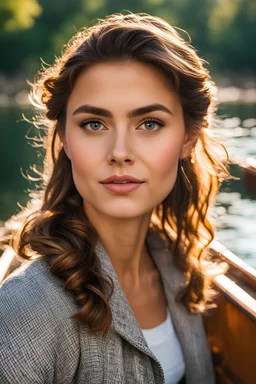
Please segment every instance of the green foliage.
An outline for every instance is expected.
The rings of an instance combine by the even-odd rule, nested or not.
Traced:
[[[255,71],[256,51],[254,47],[254,37],[256,34],[256,4],[254,0],[226,0],[224,1],[218,0],[214,9],[210,16],[208,24],[209,34],[209,40],[216,57],[215,58],[211,52],[209,55],[211,62],[215,64],[216,67],[223,68],[230,68],[234,70],[241,69]]]
[[[227,0],[225,1],[217,0],[215,6],[209,16],[208,26],[213,35],[219,38],[221,35],[223,33],[232,26],[238,13],[241,6],[241,0]]]
[[[61,55],[61,48],[76,31],[95,22],[99,19],[111,14],[128,10],[135,13],[140,12],[147,13],[161,17],[173,25],[187,31],[192,39],[192,45],[196,47],[202,57],[210,63],[212,69],[219,71],[224,69],[255,70],[256,51],[253,47],[253,37],[256,33],[256,0],[133,0],[37,0],[1,0],[0,7],[0,32],[2,51],[9,53],[1,59],[0,71],[9,72],[20,70],[25,70],[29,73],[33,73],[40,68],[40,56],[46,62],[51,63],[55,56]],[[181,32],[183,37],[188,40],[186,33]]]
[[[15,31],[30,28],[34,25],[35,20],[34,19],[40,15],[42,11],[42,9],[36,0],[1,0],[0,7],[0,36],[4,33],[11,33]]]

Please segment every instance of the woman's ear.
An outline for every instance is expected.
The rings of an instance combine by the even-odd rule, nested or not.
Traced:
[[[67,157],[70,159],[70,155],[68,146],[65,134],[64,132],[58,132],[59,137],[61,142],[63,146],[63,148]]]
[[[198,136],[194,134],[190,134],[186,133],[184,142],[181,150],[180,159],[184,159],[190,156],[190,155],[192,151],[195,146],[198,139]]]

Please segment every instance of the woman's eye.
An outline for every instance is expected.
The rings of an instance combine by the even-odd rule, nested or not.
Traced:
[[[85,130],[94,131],[99,131],[102,126],[103,128],[103,124],[100,122],[96,120],[91,120],[89,121],[83,121],[80,125],[80,127],[87,129]]]
[[[140,125],[143,126],[147,129],[145,130],[151,131],[156,130],[164,125],[161,122],[157,120],[148,120],[146,121],[145,121]]]
[[[83,121],[80,125],[80,127],[85,129],[89,131],[101,131],[104,126],[100,121],[96,120],[85,120],[87,121]],[[140,126],[144,127],[146,131],[153,131],[157,130],[164,125],[163,123],[157,120],[150,119],[143,122]]]

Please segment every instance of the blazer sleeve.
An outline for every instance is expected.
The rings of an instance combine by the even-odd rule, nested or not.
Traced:
[[[0,384],[18,384],[22,383],[31,384],[71,383],[78,364],[79,348],[79,339],[73,325],[71,327],[69,317],[72,313],[67,314],[67,310],[61,298],[62,292],[58,296],[58,290],[33,267],[34,273],[30,271],[7,280],[0,288]]]

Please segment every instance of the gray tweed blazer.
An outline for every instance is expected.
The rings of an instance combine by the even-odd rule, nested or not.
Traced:
[[[70,317],[79,310],[72,296],[64,291],[62,281],[52,275],[43,259],[27,262],[7,279],[0,288],[0,384],[48,384],[52,383],[61,384],[98,384],[102,383],[111,384],[134,383],[143,384],[164,384],[164,374],[161,365],[149,348],[123,291],[120,286],[112,264],[101,242],[97,242],[96,252],[101,261],[102,271],[112,277],[115,285],[114,292],[110,302],[113,318],[110,330],[105,340],[101,333],[89,334],[86,327]],[[175,294],[184,282],[183,274],[174,266],[171,255],[162,239],[150,229],[146,239],[146,244],[161,275],[168,305],[184,355],[186,367],[186,384],[215,384],[215,375],[211,355],[200,314],[190,314],[183,305],[174,301]]]

